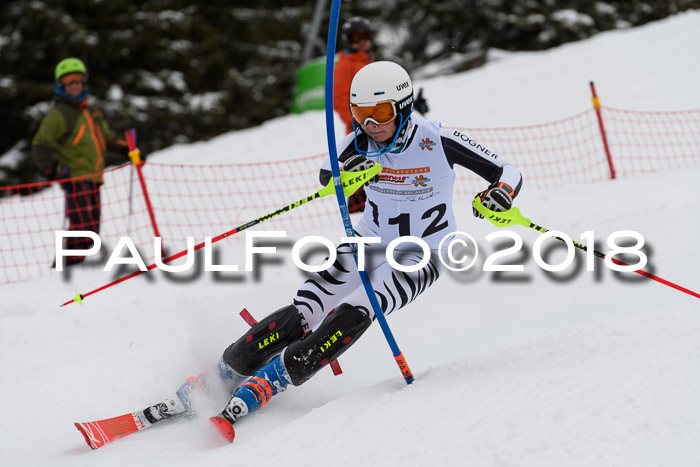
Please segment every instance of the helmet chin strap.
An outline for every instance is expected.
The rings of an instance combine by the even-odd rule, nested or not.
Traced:
[[[357,144],[357,128],[355,125],[355,119],[352,122],[355,133],[354,142],[357,153],[366,157],[377,157],[392,151],[395,147],[400,135],[404,136],[408,127],[407,125],[413,112],[413,108],[405,120],[399,112],[400,124],[395,133],[391,143],[381,149],[373,151],[366,151],[360,150]]]

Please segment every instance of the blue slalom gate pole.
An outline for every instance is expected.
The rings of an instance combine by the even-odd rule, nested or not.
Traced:
[[[331,169],[337,198],[347,237],[355,237],[342,186],[335,139],[333,101],[333,82],[334,60],[341,0],[333,0],[331,10],[327,46],[325,77],[325,104],[327,136]],[[358,271],[377,320],[391,349],[398,366],[407,384],[411,384],[414,379],[413,375],[400,350],[386,320],[366,271]],[[357,251],[353,244],[353,253],[357,264]]]

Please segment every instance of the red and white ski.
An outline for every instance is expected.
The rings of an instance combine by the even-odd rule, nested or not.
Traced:
[[[76,428],[81,432],[89,446],[93,449],[99,448],[115,440],[144,429],[152,425],[148,422],[144,422],[139,416],[142,412],[135,412],[116,417],[102,420],[80,423],[75,423]]]

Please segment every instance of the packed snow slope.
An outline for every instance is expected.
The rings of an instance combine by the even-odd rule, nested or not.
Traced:
[[[258,273],[218,279],[210,273],[187,281],[155,271],[89,297],[82,306],[57,307],[77,291],[89,291],[114,279],[111,274],[89,267],[35,281],[3,287],[0,292],[0,396],[3,418],[0,428],[0,466],[241,466],[261,463],[290,466],[425,465],[516,466],[698,466],[700,462],[700,300],[632,273],[614,273],[596,259],[594,272],[586,272],[584,253],[577,253],[578,265],[559,273],[545,273],[534,263],[532,249],[537,233],[521,227],[511,229],[523,237],[525,248],[509,259],[525,266],[523,273],[481,273],[484,257],[497,249],[484,238],[496,228],[471,216],[468,199],[456,206],[459,227],[473,235],[484,250],[476,266],[466,273],[448,273],[412,305],[390,316],[389,323],[417,379],[405,386],[377,324],[340,361],[344,374],[335,378],[326,368],[305,385],[278,395],[263,411],[238,423],[235,443],[225,444],[205,420],[220,409],[226,398],[214,391],[200,402],[203,416],[196,420],[164,424],[91,452],[72,424],[140,410],[174,391],[186,377],[210,367],[247,326],[236,314],[246,306],[257,319],[288,303],[305,276],[290,261],[289,249],[280,248],[280,260],[263,264]],[[545,52],[506,54],[479,70],[418,83],[430,100],[432,117],[454,126],[502,126],[545,122],[576,113],[589,106],[588,80],[595,80],[604,105],[643,110],[700,108],[700,65],[695,44],[700,43],[700,12],[691,12],[636,29],[612,32]],[[700,168],[550,190],[528,190],[526,180],[517,204],[535,223],[569,233],[576,241],[584,231],[594,231],[598,249],[607,251],[606,238],[617,230],[634,230],[645,236],[650,272],[694,290],[699,291],[697,242]],[[209,142],[173,148],[152,156],[160,162],[216,163],[301,157],[326,151],[322,112],[282,118],[252,129],[224,135]],[[336,240],[341,232],[339,219],[318,234]],[[548,259],[553,264],[564,258],[559,248]]]

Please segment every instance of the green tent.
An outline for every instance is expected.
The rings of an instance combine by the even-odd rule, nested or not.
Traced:
[[[301,66],[297,72],[296,77],[296,87],[291,108],[291,113],[302,113],[309,110],[321,110],[325,108],[325,56],[307,61]]]

